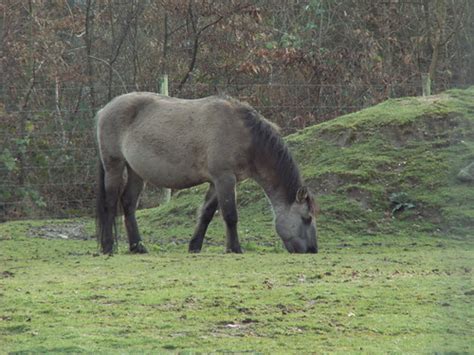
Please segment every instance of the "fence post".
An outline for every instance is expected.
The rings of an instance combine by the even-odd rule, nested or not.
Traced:
[[[430,96],[431,94],[431,78],[429,73],[423,73],[421,74],[422,84],[422,96]]]
[[[163,74],[160,80],[159,87],[159,93],[163,95],[169,96],[168,83],[168,74]],[[170,201],[171,199],[171,189],[163,188],[161,189],[160,190],[160,202],[162,203],[166,203]]]
[[[168,74],[163,74],[160,80],[160,82],[159,93],[163,95],[169,96],[168,85]]]

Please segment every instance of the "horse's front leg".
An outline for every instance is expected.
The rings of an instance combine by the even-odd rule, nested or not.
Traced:
[[[216,179],[214,184],[216,189],[219,207],[226,225],[226,252],[242,253],[238,238],[237,229],[238,215],[236,205],[236,194],[235,190],[236,184],[236,177],[232,174],[226,174],[228,175],[223,175]]]
[[[202,247],[203,242],[208,226],[212,219],[218,206],[217,195],[213,184],[211,184],[206,194],[204,203],[201,209],[199,219],[192,238],[189,244],[189,252],[196,253],[200,252]]]

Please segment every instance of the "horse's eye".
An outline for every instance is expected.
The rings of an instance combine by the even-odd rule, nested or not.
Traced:
[[[312,221],[312,217],[310,216],[308,217],[301,217],[304,224],[310,224]]]

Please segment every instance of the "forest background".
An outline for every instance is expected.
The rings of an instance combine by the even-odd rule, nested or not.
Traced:
[[[429,80],[429,89],[434,93],[453,87],[465,87],[474,84],[474,0],[278,0],[257,1],[113,0],[3,0],[0,4],[1,65],[0,88],[0,220],[40,217],[64,217],[92,214],[97,156],[93,119],[97,110],[115,96],[130,91],[163,91],[164,82],[169,81],[169,95],[186,98],[194,98],[217,94],[227,94],[248,102],[270,120],[280,125],[285,134],[370,106],[389,98],[422,95],[422,78]]]

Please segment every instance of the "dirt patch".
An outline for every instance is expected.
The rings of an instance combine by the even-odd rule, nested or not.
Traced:
[[[336,192],[340,187],[345,185],[359,182],[357,178],[345,172],[329,172],[321,175],[316,178],[308,179],[306,181],[314,191],[318,194],[330,194]]]
[[[347,193],[348,197],[359,202],[362,208],[366,210],[371,208],[371,206],[370,202],[372,198],[371,193],[367,191],[354,187],[352,187],[347,190]]]
[[[40,226],[31,227],[28,231],[28,236],[37,238],[52,239],[62,239],[66,240],[70,239],[75,240],[82,240],[95,239],[95,236],[87,232],[85,226],[84,222],[70,222],[72,223],[51,224]]]
[[[358,140],[359,136],[358,135],[353,129],[349,128],[349,129],[344,130],[339,133],[336,139],[336,144],[341,147],[348,147]]]

